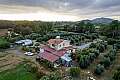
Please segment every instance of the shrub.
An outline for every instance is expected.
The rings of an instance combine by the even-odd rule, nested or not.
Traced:
[[[95,43],[91,43],[90,48],[96,48],[96,44]]]
[[[116,40],[111,38],[110,38],[107,40],[109,45],[112,45],[116,43]]]
[[[55,69],[53,64],[46,60],[41,60],[38,62],[46,68],[48,68],[54,71],[55,70],[57,69]]]
[[[78,61],[81,68],[87,68],[89,66],[90,62],[90,56],[88,55],[81,55]]]
[[[91,62],[94,60],[96,56],[95,53],[90,53],[90,58]]]
[[[99,46],[97,46],[97,48],[100,52],[104,52],[105,48],[106,47],[102,44],[99,44]]]
[[[100,53],[99,50],[95,50],[94,52],[96,56],[97,57],[98,57]]]
[[[35,46],[39,46],[41,44],[37,43],[36,42]]]
[[[104,71],[104,66],[100,64],[99,63],[96,67],[95,72],[97,75],[101,75]]]
[[[114,72],[113,79],[116,80],[120,80],[120,68],[118,69]]]
[[[99,54],[99,50],[93,49],[85,49],[81,51],[79,50],[78,49],[76,53],[78,53],[76,55],[72,55],[72,57],[75,61],[77,59],[78,62],[80,67],[83,68],[87,68],[90,64],[93,60],[94,62],[95,57],[96,59],[97,57],[100,53]]]
[[[34,66],[31,67],[31,72],[34,73],[36,73],[38,71],[38,67]]]
[[[118,43],[114,45],[117,47],[115,48],[120,49],[120,43]]]
[[[40,38],[36,38],[37,43],[38,42],[41,42],[42,41],[42,37],[38,37]]]
[[[10,43],[5,39],[4,38],[0,38],[0,49],[5,49],[10,47]]]
[[[27,52],[31,50],[27,47],[23,46],[22,49],[22,50]]]
[[[113,53],[109,53],[108,56],[110,58],[110,62],[111,61],[115,60],[115,55],[114,57]]]
[[[61,75],[60,77],[59,73],[51,73],[51,74],[44,76],[39,80],[61,80]]]
[[[109,67],[111,65],[110,58],[108,57],[106,58],[105,56],[101,62],[99,62],[103,65],[104,65],[105,68]]]
[[[70,75],[73,77],[78,77],[80,74],[80,68],[78,67],[71,67],[69,73],[70,71]]]
[[[37,79],[39,79],[44,76],[46,75],[42,72],[37,71],[36,73]]]

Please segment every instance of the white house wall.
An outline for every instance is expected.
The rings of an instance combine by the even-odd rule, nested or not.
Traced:
[[[59,50],[65,47],[63,45],[64,43],[65,42],[61,42],[61,43],[57,45],[57,50]]]
[[[69,47],[70,45],[70,41],[66,40],[64,40],[63,43],[64,43],[64,47]]]
[[[56,48],[54,49],[59,50],[65,47],[69,47],[70,45],[70,41],[66,40],[64,40],[64,41],[57,45],[54,46],[53,47],[51,43],[50,47],[52,48]]]

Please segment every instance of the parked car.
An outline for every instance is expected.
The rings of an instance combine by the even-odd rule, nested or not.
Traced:
[[[97,80],[92,77],[89,77],[89,80]]]
[[[27,52],[23,54],[26,54],[24,55],[32,56],[35,54],[31,52]]]

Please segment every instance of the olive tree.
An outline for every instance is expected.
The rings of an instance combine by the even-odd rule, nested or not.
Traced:
[[[99,63],[96,67],[95,72],[97,75],[101,75],[104,71],[104,66],[100,64]]]
[[[73,77],[78,77],[80,74],[80,68],[78,67],[71,67],[69,71],[70,75]]]
[[[113,79],[116,80],[120,80],[120,68],[118,69],[114,72]]]
[[[110,58],[108,57],[106,58],[105,56],[100,63],[103,65],[104,65],[105,68],[109,67],[111,64]]]

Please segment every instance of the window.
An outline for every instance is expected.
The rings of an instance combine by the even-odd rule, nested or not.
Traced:
[[[53,47],[56,47],[54,46],[56,45],[52,44]]]
[[[61,47],[61,45],[58,46]]]
[[[63,46],[65,46],[65,43],[63,43]]]

